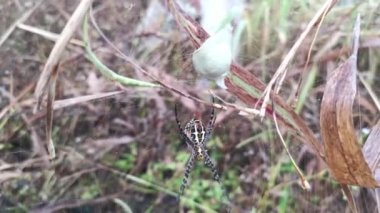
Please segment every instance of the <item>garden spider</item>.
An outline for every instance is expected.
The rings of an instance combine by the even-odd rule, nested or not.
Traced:
[[[214,108],[212,110],[211,114],[210,119],[206,127],[203,126],[202,121],[193,118],[186,124],[184,130],[182,127],[180,122],[178,118],[177,110],[177,106],[175,104],[175,115],[177,124],[180,131],[181,140],[186,142],[189,148],[190,147],[192,152],[190,157],[186,165],[184,176],[180,189],[178,196],[178,198],[183,195],[184,191],[188,184],[189,176],[194,166],[194,160],[203,161],[206,166],[211,169],[214,180],[220,184],[220,177],[216,168],[209,155],[208,155],[205,143],[207,142],[210,137],[212,133],[214,122],[215,122],[214,117],[215,117]]]

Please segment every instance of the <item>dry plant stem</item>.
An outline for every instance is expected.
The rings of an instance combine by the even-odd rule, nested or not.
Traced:
[[[71,106],[86,102],[94,100],[100,99],[117,95],[126,92],[124,91],[114,91],[112,92],[100,93],[89,95],[88,95],[77,97],[67,99],[59,100],[55,101],[53,105],[53,110],[55,110]]]
[[[34,154],[45,155],[47,154],[46,146],[42,145],[35,129],[32,125],[34,122],[42,118],[47,115],[47,111],[41,111],[29,118],[22,113],[21,114],[24,121],[22,125],[17,128],[19,129],[28,128],[31,133],[31,137],[33,142]],[[112,92],[102,93],[71,98],[54,101],[52,109],[56,110],[60,109],[74,106],[82,103],[111,97],[125,92],[123,91],[114,91]],[[12,103],[11,107],[19,107],[17,103]],[[11,134],[6,141],[13,137]],[[19,96],[14,99],[19,99],[20,95]],[[31,90],[32,87],[29,89],[29,85],[27,89]],[[21,112],[21,108],[17,110]],[[46,157],[43,159],[47,160]],[[33,86],[35,84],[30,84]],[[5,109],[9,108],[9,106],[6,108]]]
[[[106,98],[119,94],[124,91],[112,91],[114,92],[103,93],[91,95],[82,96],[73,98],[64,99],[56,101],[54,101],[53,106],[53,110],[56,110],[64,108],[69,107],[86,102],[99,99]],[[26,125],[31,125],[36,121],[46,116],[47,112],[45,111],[40,111],[29,118],[25,118],[25,123],[19,127],[19,129],[23,129]],[[7,138],[11,138],[13,136],[11,136]]]
[[[55,93],[56,81],[58,77],[59,64],[58,64],[53,68],[53,72],[51,74],[51,82],[48,86],[48,90],[47,109],[47,119],[46,130],[47,148],[50,160],[54,159],[56,157],[54,144],[53,141],[52,136],[53,116],[53,105],[55,97]]]
[[[358,74],[359,78],[362,83],[368,92],[370,96],[375,104],[377,108],[378,112],[380,112],[380,101],[375,92],[373,91],[371,87],[359,72]]]
[[[303,71],[301,73],[298,84],[297,90],[295,96],[295,101],[293,102],[297,102],[297,101],[303,78],[302,77],[302,73],[305,73],[307,68],[310,61],[311,55],[312,50],[316,41],[318,34],[323,22],[325,17],[326,17],[328,10],[324,10],[323,14],[322,15],[320,22],[319,20],[318,26],[315,33],[311,43],[309,49]],[[330,8],[330,5],[329,6]]]
[[[358,212],[355,200],[348,185],[344,184],[340,184],[342,188],[342,190],[345,195],[348,202],[350,208],[352,212],[356,213]]]
[[[273,113],[273,118],[275,125],[278,136],[279,134],[280,140],[291,161],[298,174],[298,175],[301,180],[301,185],[304,190],[310,190],[310,185],[309,183],[304,176],[301,170],[293,158],[282,136],[282,134],[279,128],[279,126],[277,122],[276,113]],[[272,103],[272,107],[274,110],[274,106]]]
[[[336,0],[328,0],[322,7],[315,15],[311,21],[309,23],[306,28],[299,37],[298,39],[292,47],[291,49],[282,61],[282,62],[276,71],[274,75],[264,91],[263,96],[264,96],[264,100],[260,108],[260,113],[261,117],[264,117],[267,106],[269,102],[270,94],[274,84],[278,81],[277,80],[281,74],[285,72],[287,66],[293,58],[296,52],[308,34],[315,25],[317,23],[322,20],[321,18],[326,15],[327,11],[329,11],[332,7],[338,1]]]
[[[214,91],[209,90],[209,93],[213,95],[212,96],[217,98],[219,100],[224,104],[227,106],[234,108],[238,111],[239,111],[239,115],[258,115],[259,111],[255,109],[251,108],[243,107],[237,106],[239,105],[229,103],[224,100],[224,99],[213,92]],[[218,108],[223,108],[223,106],[221,104],[220,107],[215,107]]]
[[[26,160],[22,162],[9,164],[7,163],[2,162],[2,165],[0,166],[0,170],[2,173],[7,170],[24,170],[25,168],[32,167],[38,167],[44,165],[45,159],[41,157],[42,158],[33,158]]]
[[[29,159],[22,162],[9,164],[4,162],[1,162],[0,170],[1,174],[0,179],[0,184],[1,184],[11,179],[17,179],[24,178],[30,174],[35,173],[33,172],[25,171],[25,168],[46,168],[46,158],[31,158],[33,159]]]
[[[30,9],[26,12],[17,20],[10,26],[0,38],[0,48],[2,45],[7,39],[15,29],[19,23],[21,23],[28,19],[30,16],[35,10],[43,1],[39,1],[34,7]]]
[[[24,23],[21,23],[17,24],[17,26],[18,28],[26,31],[32,33],[39,35],[47,39],[53,41],[57,41],[61,35],[54,33],[41,29],[28,25],[22,24]],[[75,39],[70,39],[70,43],[73,44],[83,47],[84,47],[84,43],[82,41]]]
[[[277,80],[277,82],[274,89],[275,93],[278,94],[282,86],[288,70],[287,68],[283,71],[285,72],[282,72]]]
[[[42,99],[48,87],[48,85],[52,83],[51,80],[53,69],[58,63],[62,55],[64,50],[70,39],[73,35],[75,31],[79,26],[82,21],[85,14],[92,2],[92,0],[82,0],[67,23],[62,31],[59,38],[55,44],[51,52],[42,72],[36,87],[35,94],[37,101],[37,109],[39,109],[41,105]]]

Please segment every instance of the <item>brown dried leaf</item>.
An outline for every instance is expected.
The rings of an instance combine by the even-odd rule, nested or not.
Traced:
[[[196,22],[183,11],[181,9],[174,0],[167,0],[168,5],[178,25],[184,28],[191,40],[195,48],[198,49],[202,44],[209,36],[207,32]]]
[[[358,185],[365,187],[374,187],[378,186],[365,160],[362,152],[357,140],[353,124],[352,111],[352,107],[354,102],[356,91],[357,55],[359,43],[360,23],[359,15],[355,25],[354,33],[353,52],[346,62],[335,70],[327,82],[321,106],[320,119],[321,131],[323,139],[327,164],[333,175],[339,183],[344,184]]]

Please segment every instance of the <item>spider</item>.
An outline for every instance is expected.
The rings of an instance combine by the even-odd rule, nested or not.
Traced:
[[[188,186],[188,182],[189,176],[194,166],[194,161],[196,160],[204,162],[204,165],[211,169],[214,180],[220,183],[220,177],[218,172],[215,166],[207,152],[208,152],[205,144],[209,139],[212,133],[214,122],[215,113],[213,108],[211,113],[210,120],[205,128],[202,121],[193,118],[186,124],[184,130],[182,127],[180,122],[178,118],[177,110],[177,106],[175,104],[175,115],[178,126],[180,132],[181,140],[186,142],[186,143],[192,152],[190,157],[187,162],[183,180],[179,190],[178,198],[184,194],[184,189]]]

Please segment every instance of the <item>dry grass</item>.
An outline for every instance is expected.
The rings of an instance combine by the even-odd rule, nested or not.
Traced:
[[[0,179],[1,188],[0,210],[12,212],[67,212],[76,211],[105,212],[128,212],[129,207],[133,212],[175,212],[189,210],[193,212],[223,212],[221,188],[212,182],[209,174],[199,163],[191,176],[193,180],[180,204],[175,199],[189,153],[179,139],[173,111],[175,103],[183,105],[182,120],[190,119],[193,115],[208,118],[210,93],[218,97],[215,130],[209,144],[211,155],[216,161],[231,200],[232,212],[342,212],[350,209],[338,183],[334,179],[315,150],[324,151],[321,144],[306,146],[302,141],[309,137],[318,143],[322,140],[320,124],[320,107],[324,89],[332,72],[349,57],[354,21],[357,13],[362,13],[361,43],[358,55],[359,82],[352,114],[355,133],[363,144],[368,136],[368,131],[378,123],[380,90],[378,86],[380,33],[379,12],[380,4],[370,1],[355,4],[339,2],[326,14],[322,9],[323,1],[311,1],[307,4],[296,1],[249,1],[245,3],[245,12],[237,26],[244,21],[246,27],[239,39],[241,46],[234,73],[241,69],[265,83],[259,86],[226,91],[218,88],[206,89],[200,84],[191,64],[191,54],[204,38],[196,38],[191,24],[183,20],[177,25],[173,16],[174,12],[159,1],[93,1],[87,40],[83,38],[82,20],[92,1],[55,0],[37,4],[32,1],[5,0],[0,6]],[[271,119],[275,114],[284,140],[311,189],[307,192],[298,185],[299,178],[276,132],[276,127],[270,119],[255,118],[262,103],[265,109],[291,110],[294,115],[287,117],[286,113],[272,114],[266,111]],[[377,195],[373,190],[357,187],[345,187],[350,189],[360,212],[375,212]],[[287,70],[277,96],[271,95],[277,105],[258,101],[267,85],[271,88],[277,81],[272,79],[278,69],[280,73]],[[47,160],[46,138],[54,140],[56,154],[52,161]],[[161,86],[152,88],[123,82],[122,76],[143,84],[156,83]],[[307,131],[295,131],[293,119],[304,124]],[[46,103],[39,97],[49,90],[51,103]],[[105,41],[94,26],[95,22],[109,41]],[[376,137],[370,136],[368,146],[375,147]],[[247,84],[231,78],[231,84],[238,82],[240,86]],[[324,22],[309,21],[322,16]],[[41,110],[33,111],[41,99]],[[289,105],[295,105],[297,115]],[[370,160],[372,168],[377,158]],[[54,123],[46,122],[54,117]],[[48,74],[55,70],[57,75]]]

